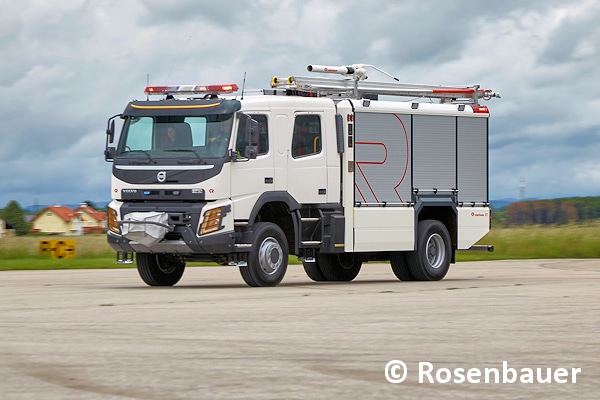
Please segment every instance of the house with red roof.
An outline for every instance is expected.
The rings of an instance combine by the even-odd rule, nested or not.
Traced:
[[[70,207],[57,205],[47,207],[39,212],[31,221],[32,225],[32,231],[52,234],[75,235],[79,235],[83,233],[102,232],[106,229],[107,223],[106,213],[99,212],[83,202],[76,210],[72,210]]]
[[[79,216],[81,223],[82,228],[84,233],[104,233],[107,228],[107,213],[98,211],[93,208],[85,203],[81,203],[79,207],[75,211]]]

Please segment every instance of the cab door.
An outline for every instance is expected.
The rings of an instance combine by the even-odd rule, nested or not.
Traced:
[[[328,182],[327,159],[325,149],[324,134],[324,112],[297,112],[294,117],[292,137],[288,157],[288,191],[299,203],[304,204],[327,203]]]
[[[245,143],[245,133],[243,128],[239,128],[236,137],[235,145],[233,147],[235,158],[231,165],[231,197],[234,204],[234,219],[247,219],[258,198],[262,193],[274,190],[274,154],[277,149],[273,149],[269,141],[269,119],[267,114],[248,114],[259,123],[259,145],[257,159],[243,159]]]

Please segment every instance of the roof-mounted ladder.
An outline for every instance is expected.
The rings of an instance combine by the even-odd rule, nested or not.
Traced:
[[[271,84],[273,88],[282,88],[314,93],[318,96],[340,96],[358,98],[368,97],[368,95],[386,95],[412,97],[435,98],[440,99],[440,102],[449,102],[458,101],[477,105],[480,99],[487,100],[494,98],[500,98],[499,94],[487,89],[480,89],[479,85],[467,86],[442,86],[400,83],[396,82],[366,82],[366,71],[363,67],[372,67],[396,80],[397,79],[375,67],[370,65],[358,64],[353,66],[339,67],[312,65],[307,66],[308,72],[336,73],[347,76],[340,78],[327,78],[298,76],[280,77],[273,77]]]

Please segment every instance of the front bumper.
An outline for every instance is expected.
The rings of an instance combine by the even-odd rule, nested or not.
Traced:
[[[167,253],[185,255],[222,255],[236,252],[235,241],[235,236],[234,232],[221,232],[209,235],[205,237],[198,237],[191,228],[182,228],[178,230],[182,238],[174,240],[164,239],[150,247],[148,247],[138,242],[130,240],[109,230],[107,236],[109,245],[116,251],[123,252],[152,253]]]
[[[129,219],[127,215],[161,213],[166,214],[166,221],[159,225],[168,227],[166,234],[156,235],[157,241],[148,241],[145,245],[139,235],[131,235],[122,230],[118,234],[114,230],[109,230],[107,235],[109,244],[116,252],[159,253],[166,253],[201,257],[231,254],[236,252],[236,236],[230,202],[226,200],[218,202],[177,203],[167,202],[123,202],[114,201],[108,206],[116,211],[119,224],[127,223],[126,219],[142,226],[149,223],[142,215]],[[219,219],[212,219],[212,227],[217,231],[198,234],[201,225],[208,212],[220,208]]]

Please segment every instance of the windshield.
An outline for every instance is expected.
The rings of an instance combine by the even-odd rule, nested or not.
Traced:
[[[151,159],[157,157],[172,157],[176,153],[176,157],[223,157],[226,153],[232,129],[233,114],[220,114],[216,115],[186,117],[182,116],[129,116],[125,122],[119,143],[117,155],[123,157],[142,157]]]

